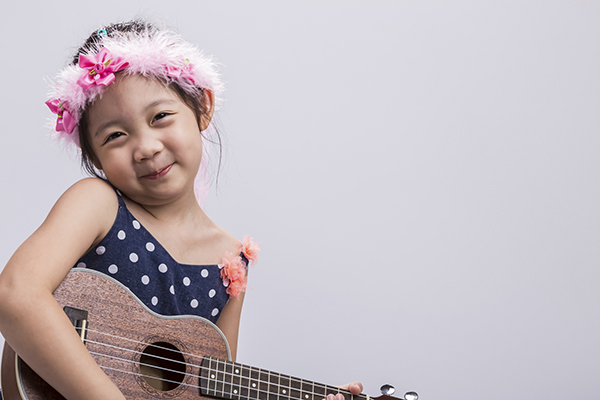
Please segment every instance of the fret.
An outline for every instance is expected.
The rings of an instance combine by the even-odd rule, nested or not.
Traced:
[[[200,371],[200,391],[201,395],[206,396],[208,395],[213,381],[210,377],[211,373],[212,373],[211,368],[212,359],[203,358],[202,367]]]
[[[233,365],[227,362],[223,362],[224,366],[225,366],[224,371],[224,377],[223,379],[224,383],[224,387],[223,391],[226,398],[230,399],[234,399],[236,394],[237,390],[234,389],[233,380]]]
[[[290,397],[290,376],[280,375],[279,389],[279,393],[280,399],[289,399]]]
[[[225,372],[226,361],[216,359],[216,378],[217,384],[215,388],[215,395],[216,395],[222,398],[229,399],[227,389],[226,383],[227,384]]]
[[[251,367],[248,368],[249,372],[249,386],[248,384],[249,392],[249,397],[248,395],[249,400],[252,399],[259,399],[258,390],[259,390],[258,383],[258,378],[259,372],[255,368]]]
[[[268,389],[268,395],[269,395],[268,399],[271,400],[279,400],[279,374],[272,372],[268,372],[268,384],[269,382]]]
[[[302,400],[313,400],[314,387],[314,383],[309,381],[301,381],[301,386]]]
[[[289,397],[292,399],[297,399],[302,400],[301,385],[302,380],[298,378],[291,378],[290,386],[290,390]]]
[[[240,371],[239,379],[240,393],[240,399],[250,400],[251,396],[250,375],[250,371],[252,367],[247,366],[239,365]],[[253,397],[254,399],[257,397]]]
[[[217,359],[213,359],[214,370],[211,376],[214,376],[215,383],[214,388],[214,395],[223,398],[227,398],[225,388],[225,361]]]
[[[327,394],[326,386],[322,385],[313,384],[313,386],[312,395],[314,400],[321,400],[325,398]]]
[[[235,396],[236,400],[241,400],[242,397],[241,392],[241,372],[242,366],[239,364],[232,364],[232,379],[233,393]]]
[[[259,368],[258,381],[258,391],[259,399],[262,400],[269,400],[269,386],[268,382],[269,376],[268,372],[263,372],[263,370]]]

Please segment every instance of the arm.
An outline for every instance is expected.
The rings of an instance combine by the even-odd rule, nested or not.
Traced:
[[[81,341],[61,308],[51,295],[77,260],[83,254],[108,231],[116,214],[118,205],[113,190],[101,180],[89,179],[76,183],[61,196],[41,226],[19,248],[11,258],[0,276],[0,330],[9,344],[39,375],[68,399],[124,399],[123,395],[97,365]]]
[[[224,334],[227,339],[230,348],[232,361],[236,361],[239,327],[242,307],[245,293],[241,293],[239,298],[231,297],[227,304],[223,309],[221,315],[216,324]]]

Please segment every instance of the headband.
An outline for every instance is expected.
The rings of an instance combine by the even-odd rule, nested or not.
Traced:
[[[138,74],[148,77],[158,78],[166,82],[177,81],[178,85],[186,92],[193,95],[199,95],[202,88],[212,91],[216,107],[220,104],[220,95],[224,86],[220,81],[215,62],[209,57],[205,56],[197,47],[182,39],[180,35],[168,30],[153,30],[147,29],[141,32],[116,32],[110,37],[104,28],[96,32],[99,40],[85,53],[79,54],[78,64],[68,66],[59,73],[49,95],[50,99],[46,103],[52,112],[57,115],[53,136],[79,145],[79,134],[78,125],[85,108],[102,95],[104,91],[115,79],[115,73],[120,72],[126,75]]]

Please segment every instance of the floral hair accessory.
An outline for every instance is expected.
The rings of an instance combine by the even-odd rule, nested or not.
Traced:
[[[226,293],[238,299],[240,294],[246,290],[247,286],[247,280],[245,264],[242,260],[241,256],[234,256],[229,252],[222,260],[221,277],[227,287]]]
[[[175,80],[183,91],[193,95],[200,95],[202,90],[212,91],[216,109],[220,105],[223,86],[220,80],[216,64],[210,57],[206,56],[196,47],[171,30],[149,26],[141,32],[107,32],[111,29],[101,29],[96,32],[97,39],[78,58],[78,63],[69,65],[60,72],[50,90],[49,97],[52,104],[59,100],[64,107],[49,106],[61,121],[55,123],[53,136],[79,146],[78,133],[78,125],[85,109],[103,94],[106,89],[115,79],[115,73],[127,75],[139,74],[151,78],[155,78],[167,83]],[[209,136],[214,128],[211,124],[204,136]]]
[[[115,80],[115,76],[114,73],[124,69],[129,63],[120,59],[113,59],[106,48],[102,48],[98,54],[92,56],[81,54],[79,56],[79,67],[89,72],[82,74],[77,83],[80,86],[85,90],[94,85],[100,85],[107,86]]]
[[[51,99],[45,102],[45,103],[55,115],[57,113],[56,131],[64,131],[68,133],[72,133],[74,129],[78,122],[73,118],[68,110],[65,102],[61,102],[60,99]]]

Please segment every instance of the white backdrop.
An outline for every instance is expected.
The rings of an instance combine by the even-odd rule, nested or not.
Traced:
[[[600,132],[600,1],[300,1],[292,2],[138,1],[106,0],[99,2],[65,1],[10,2],[0,15],[0,35],[3,125],[0,167],[2,186],[0,266],[4,265],[21,242],[39,225],[59,195],[81,176],[76,156],[60,149],[46,138],[45,77],[52,77],[86,36],[103,24],[142,14],[166,22],[222,62],[227,101],[219,116],[226,141],[225,165],[208,201],[208,214],[239,238],[248,232],[263,245],[261,260],[252,272],[241,328],[239,362],[332,384],[362,379],[367,393],[375,396],[383,383],[395,385],[400,395],[409,389],[418,391],[422,400],[477,399],[596,399],[600,397],[600,246]]]

